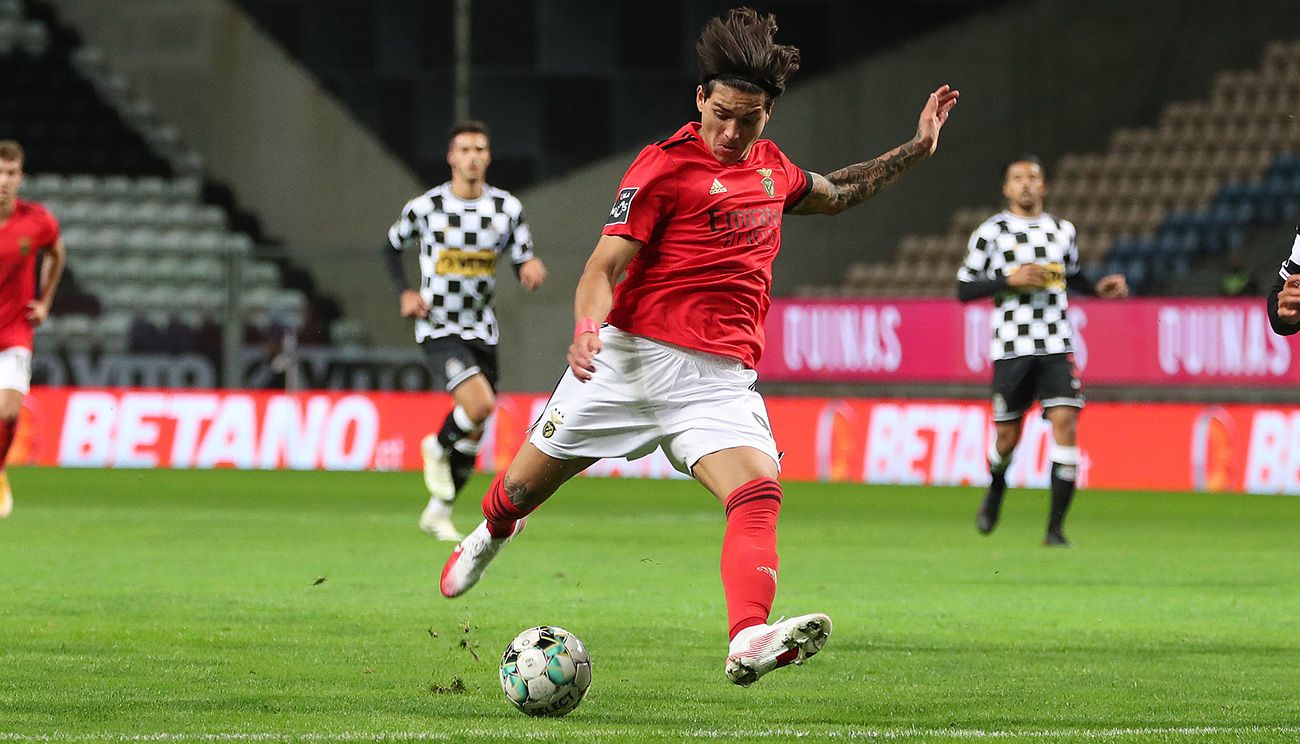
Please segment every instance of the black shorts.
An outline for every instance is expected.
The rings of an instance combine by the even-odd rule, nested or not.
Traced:
[[[422,341],[421,346],[428,358],[433,384],[442,387],[449,392],[463,382],[480,373],[484,375],[493,391],[497,391],[498,375],[497,355],[495,347],[479,341],[467,340],[457,337],[441,337]]]
[[[1056,406],[1067,406],[1082,408],[1084,404],[1081,385],[1074,364],[1073,354],[1051,354],[1008,358],[993,361],[992,405],[994,422],[1018,421],[1036,400],[1040,401],[1044,410]]]

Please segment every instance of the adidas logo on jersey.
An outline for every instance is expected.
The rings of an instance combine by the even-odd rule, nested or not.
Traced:
[[[715,178],[709,191],[709,195],[714,195],[727,192],[726,187],[719,181]]]

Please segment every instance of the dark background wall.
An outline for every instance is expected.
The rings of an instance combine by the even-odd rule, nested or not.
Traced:
[[[877,155],[911,136],[926,93],[944,81],[962,88],[962,100],[944,132],[939,155],[866,204],[836,218],[789,218],[776,268],[775,292],[786,295],[800,284],[838,282],[852,260],[887,258],[905,233],[943,231],[955,207],[997,204],[999,166],[1012,152],[1037,151],[1050,166],[1064,153],[1101,150],[1116,127],[1152,125],[1169,101],[1205,96],[1217,70],[1254,68],[1268,40],[1295,37],[1296,0],[1198,0],[1012,0],[978,10],[905,39],[895,39],[861,16],[824,15],[808,24],[818,39],[795,38],[803,16],[818,7],[883,10],[884,3],[839,4],[813,1],[779,7],[784,39],[801,45],[811,61],[778,104],[768,132],[798,164],[823,172]],[[296,7],[323,25],[356,30],[322,44],[310,25],[302,30],[323,62],[345,71],[354,57],[381,56],[392,75],[389,87],[347,78],[352,89],[368,92],[370,109],[345,102],[340,81],[296,61],[230,0],[52,0],[81,26],[209,159],[210,167],[341,300],[346,312],[386,344],[409,344],[409,326],[395,320],[391,288],[374,248],[404,201],[447,175],[442,160],[450,106],[450,50],[429,51],[438,36],[390,38],[433,21],[405,20],[402,9],[424,12],[424,3],[261,0],[256,7]],[[497,84],[478,87],[479,113],[495,125],[493,182],[514,189],[537,172],[511,176],[510,160],[527,159],[531,169],[564,172],[519,190],[551,276],[541,291],[526,294],[505,274],[498,293],[507,389],[550,389],[571,333],[572,291],[610,206],[619,177],[641,145],[694,118],[692,44],[701,21],[722,4],[664,1],[679,14],[623,28],[624,4],[582,0],[523,0],[519,3],[474,2],[481,24],[516,8],[531,9],[527,24],[476,25],[476,34],[508,47],[528,27],[525,62],[476,69]],[[370,135],[393,122],[422,144],[424,157],[413,161]],[[663,62],[652,69],[628,69],[625,56],[634,48]],[[850,55],[850,46],[866,56],[817,69],[817,53]],[[428,120],[382,111],[393,100]],[[934,272],[952,277],[955,266],[934,266]],[[581,158],[610,155],[580,166]],[[603,85],[579,85],[595,76]]]
[[[587,0],[474,0],[471,5],[472,113],[494,127],[493,183],[516,190],[656,137],[695,114],[689,91],[697,76],[694,41],[704,22],[738,3],[719,0],[629,0],[602,2]],[[452,117],[453,0],[239,0],[240,5],[424,179],[431,183],[445,180],[445,133]],[[801,80],[882,51],[928,30],[957,21],[982,8],[1003,4],[1002,0],[912,0],[908,2],[865,2],[858,0],[788,0],[784,2],[753,2],[755,8],[778,15],[780,40],[799,46],[803,53]]]

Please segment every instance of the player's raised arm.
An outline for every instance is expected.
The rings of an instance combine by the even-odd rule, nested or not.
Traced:
[[[575,298],[575,334],[568,355],[569,366],[575,377],[584,382],[590,380],[594,372],[593,357],[602,348],[598,332],[600,324],[608,314],[612,305],[614,288],[641,246],[637,242],[620,236],[604,235],[599,240],[586,265],[577,287]]]
[[[934,153],[937,148],[940,132],[959,96],[959,92],[945,84],[934,91],[929,97],[921,113],[916,134],[912,140],[868,161],[844,167],[824,176],[813,172],[810,192],[790,211],[795,214],[837,214],[870,198],[900,177],[905,172]]]

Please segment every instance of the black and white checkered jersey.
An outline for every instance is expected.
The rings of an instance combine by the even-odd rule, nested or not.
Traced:
[[[989,218],[972,233],[965,262],[958,271],[957,280],[965,282],[981,279],[993,279],[1009,274],[1018,266],[1034,263],[1047,267],[1049,279],[1047,288],[1030,292],[1006,291],[994,296],[996,310],[992,319],[994,330],[991,348],[991,360],[1072,352],[1072,330],[1067,317],[1066,279],[1080,271],[1075,228],[1070,222],[1045,213],[1033,218],[1023,218],[1004,211]]]
[[[495,287],[496,259],[503,254],[516,266],[534,258],[532,238],[519,200],[508,192],[485,185],[482,196],[476,200],[464,200],[455,196],[449,181],[408,202],[400,218],[389,230],[389,244],[399,252],[415,239],[419,240],[421,277],[420,294],[431,307],[428,319],[417,319],[415,327],[416,341],[452,336],[494,344],[499,341],[499,330],[491,304]]]
[[[1296,229],[1296,236],[1294,240],[1290,256],[1286,259],[1284,259],[1279,270],[1279,277],[1284,281],[1292,275],[1300,273],[1300,224]]]

